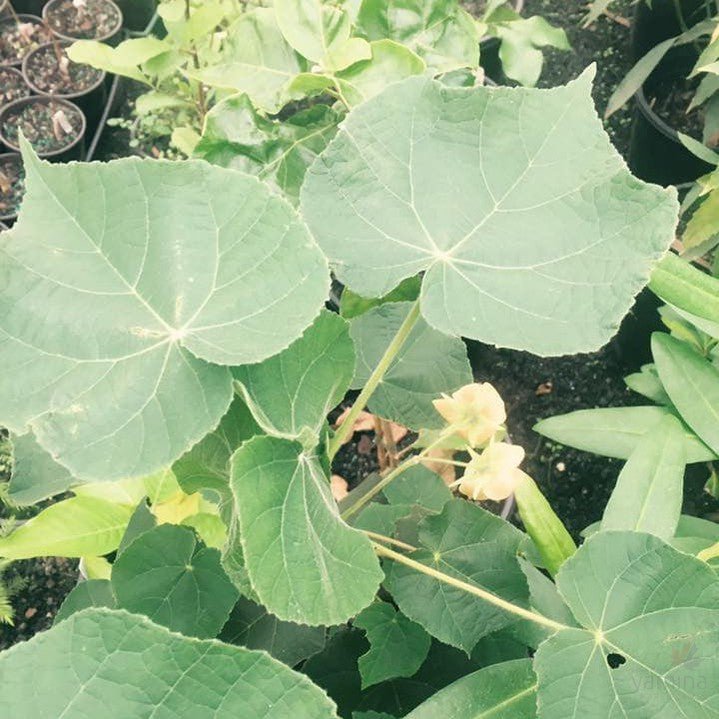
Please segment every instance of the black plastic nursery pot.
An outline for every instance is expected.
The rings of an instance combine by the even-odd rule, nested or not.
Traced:
[[[43,19],[58,38],[68,42],[85,39],[92,39],[112,45],[118,44],[121,40],[123,21],[123,14],[117,4],[111,0],[88,0],[87,9],[83,11],[85,20],[77,20],[77,10],[71,0],[50,0],[45,5],[42,12]],[[100,29],[91,23],[101,16],[110,18],[105,28]]]
[[[4,153],[0,155],[0,171],[3,177],[3,186],[7,182],[9,185],[8,189],[0,185],[0,220],[7,222],[15,219],[24,188],[24,174],[22,160],[19,154],[15,153]]]
[[[715,6],[713,0],[653,0],[649,3],[645,0],[640,0],[636,4],[632,28],[630,49],[632,62],[636,62],[655,46],[666,39],[679,35],[683,30],[678,8],[681,13],[685,27],[692,27],[703,19],[711,18],[716,13],[710,9]]]
[[[13,7],[17,13],[27,13],[39,16],[42,14],[42,10],[47,1],[48,0],[13,0]]]
[[[24,130],[26,136],[33,146],[39,157],[56,162],[66,162],[82,159],[84,154],[84,140],[87,124],[82,110],[73,103],[65,99],[46,97],[29,97],[12,102],[0,110],[0,140],[8,147],[15,151],[20,151],[15,133],[10,131],[14,126]],[[38,133],[37,122],[28,115],[34,111],[45,114],[47,121],[60,110],[64,112],[64,119],[71,127],[67,142],[60,142],[55,134],[55,143],[48,137],[49,131],[36,137],[31,136]]]
[[[130,32],[144,34],[153,21],[157,8],[157,0],[115,0],[121,11],[124,19],[123,27]]]
[[[16,16],[24,24],[29,23],[35,26],[34,36],[27,42],[22,43],[16,50],[13,46],[10,36],[14,27],[16,27],[16,19],[10,14],[0,18],[0,67],[13,66],[20,66],[25,55],[39,45],[52,40],[52,35],[45,26],[42,19],[36,15],[20,13]]]
[[[59,69],[60,62],[58,51],[65,58],[64,51],[70,43],[48,43],[37,48],[25,56],[22,67],[22,74],[27,85],[35,94],[71,100],[83,111],[87,122],[87,132],[92,135],[99,123],[107,97],[106,73],[86,65],[80,65],[70,62],[64,76]]]

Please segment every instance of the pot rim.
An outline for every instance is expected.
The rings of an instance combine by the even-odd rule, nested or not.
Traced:
[[[100,73],[96,82],[86,89],[82,91],[71,93],[52,93],[42,90],[31,80],[27,65],[29,60],[35,53],[53,46],[52,41],[38,46],[26,54],[22,62],[21,73],[27,86],[34,92],[40,96],[61,99],[68,99],[70,100],[82,97],[89,94],[100,87],[105,80],[106,75],[105,71],[96,71]],[[71,43],[63,40],[59,43],[63,49],[67,48]]]
[[[32,21],[39,25],[44,26],[43,19],[39,16],[27,13],[19,13],[16,18],[28,21]],[[22,59],[11,62],[5,61],[6,62],[0,61],[0,68],[7,68],[12,67],[17,68],[22,65]],[[5,17],[0,17],[0,27],[8,21],[14,22],[14,18],[10,15]],[[1,5],[0,9],[2,9]]]
[[[2,121],[5,115],[11,110],[18,106],[39,102],[57,102],[79,113],[81,120],[81,128],[74,140],[61,148],[48,152],[41,152],[35,151],[40,158],[51,158],[62,154],[71,149],[80,143],[84,137],[87,127],[87,123],[85,115],[77,105],[66,99],[58,97],[45,95],[17,99],[3,106],[0,112],[0,140],[15,153],[19,153],[20,148],[5,137],[2,131]]]
[[[48,15],[52,10],[53,6],[59,3],[62,0],[50,0],[43,6],[42,19],[54,35],[64,41],[72,43],[85,38],[78,38],[53,29],[48,21]],[[103,0],[109,5],[113,6],[116,13],[116,22],[114,28],[104,35],[90,39],[100,42],[104,42],[112,38],[121,31],[124,20],[121,8],[112,0]]]

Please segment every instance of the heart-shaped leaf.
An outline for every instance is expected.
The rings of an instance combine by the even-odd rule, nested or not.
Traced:
[[[146,719],[150,717],[191,717],[195,719],[236,719],[241,716],[256,719],[285,719],[289,716],[317,719],[337,719],[334,704],[306,678],[264,653],[211,641],[184,637],[152,623],[146,617],[105,609],[87,609],[68,618],[49,631],[0,654],[0,697],[6,715],[17,717],[61,717],[65,719],[85,719],[90,716],[110,716],[114,719]]]
[[[448,575],[490,591],[509,601],[526,605],[528,597],[527,582],[516,560],[517,550],[523,538],[522,534],[506,522],[475,505],[460,499],[453,499],[446,504],[441,514],[428,516],[420,524],[419,537],[422,548],[408,556]],[[482,637],[514,622],[513,617],[491,605],[479,601],[472,595],[404,565],[393,562],[386,567],[386,585],[402,612],[440,640],[462,649],[469,653]]]
[[[262,435],[244,443],[233,456],[231,485],[240,526],[241,543],[246,567],[253,587],[261,602],[280,619],[311,624],[335,624],[343,622],[370,604],[382,578],[382,573],[368,539],[358,531],[349,527],[340,519],[327,478],[316,455],[304,450],[298,442]]]
[[[148,616],[153,621],[188,636],[211,638],[216,636],[225,623],[238,596],[237,591],[220,565],[219,550],[198,546],[192,529],[168,524],[164,524],[143,533],[127,546],[113,565],[111,582],[118,607]]]
[[[719,698],[716,692],[716,650],[719,643],[719,581],[713,569],[698,559],[679,552],[652,535],[632,532],[607,532],[594,535],[564,564],[557,577],[557,586],[583,629],[564,628],[541,644],[535,658],[535,670],[539,678],[538,715],[540,719],[575,716],[585,719],[605,719],[616,716],[631,719],[676,719],[680,717],[707,719],[719,716]]]
[[[340,402],[349,388],[355,369],[355,354],[348,323],[336,314],[323,310],[303,335],[285,350],[261,363],[233,368],[233,376],[240,385],[242,394],[257,421],[268,434],[295,439],[304,438],[313,439],[312,446],[316,445],[328,412]]]
[[[256,362],[276,353],[296,339],[319,311],[327,290],[326,262],[293,209],[254,178],[197,161],[161,162],[132,158],[106,163],[54,165],[39,161],[26,145],[27,191],[18,223],[3,238],[0,267],[0,360],[13,380],[0,388],[0,422],[20,434],[30,425],[40,445],[81,481],[102,480],[150,474],[168,465],[219,423],[233,396],[230,370],[217,365]]]
[[[377,296],[388,292],[404,278],[425,270],[420,309],[429,324],[441,331],[545,355],[595,350],[609,339],[674,236],[677,213],[676,192],[648,185],[632,177],[611,145],[596,114],[590,94],[592,69],[567,86],[544,91],[526,88],[449,88],[425,77],[400,81],[353,111],[309,171],[301,193],[301,208],[316,238],[334,264],[339,278],[361,296]]]
[[[444,423],[431,402],[443,393],[450,393],[462,386],[472,382],[472,373],[464,343],[459,339],[435,330],[420,318],[367,404],[368,409],[373,413],[413,429],[442,427]],[[359,390],[367,381],[410,310],[412,303],[396,302],[376,307],[353,319],[350,330],[357,354],[357,367],[351,386]]]

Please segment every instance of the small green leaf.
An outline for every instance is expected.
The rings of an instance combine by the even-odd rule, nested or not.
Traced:
[[[416,465],[408,469],[389,484],[382,492],[391,505],[417,505],[428,512],[439,513],[452,498],[452,493],[444,482],[436,473],[421,465]]]
[[[226,41],[223,46],[223,53],[219,62],[196,71],[187,71],[191,77],[210,86],[246,93],[257,107],[269,113],[276,113],[292,98],[289,89],[292,83],[304,69],[302,62],[293,49],[284,39],[271,8],[260,7],[245,13],[228,28]]]
[[[376,298],[365,298],[358,295],[346,286],[342,291],[340,302],[340,315],[346,319],[352,319],[379,305],[392,302],[414,301],[418,298],[421,287],[421,277],[413,276],[402,281],[398,286],[382,297]]]
[[[604,532],[591,537],[562,568],[557,577],[557,586],[583,629],[563,628],[540,645],[533,664],[539,680],[537,707],[539,719],[574,716],[586,719],[606,719],[612,717],[675,719],[679,716],[706,719],[717,716],[715,676],[716,648],[719,640],[719,582],[713,569],[702,561],[677,551],[653,535],[631,532]]]
[[[480,670],[460,679],[442,690],[407,715],[405,719],[432,719],[462,717],[481,719],[485,717],[495,719],[536,719],[536,702],[537,682],[530,659],[520,659],[494,665]]]
[[[652,400],[658,404],[669,405],[671,403],[660,381],[654,364],[642,365],[640,372],[633,373],[623,378],[627,386],[634,391]]]
[[[147,501],[143,498],[134,510],[131,516],[121,540],[117,549],[118,556],[140,535],[156,527],[157,523],[156,519],[148,507]]]
[[[185,635],[206,638],[215,637],[226,621],[237,598],[237,592],[220,565],[220,553],[216,550],[198,545],[192,529],[166,524],[139,535],[116,560],[112,572],[112,586],[118,607],[148,616],[153,621]]]
[[[105,579],[91,579],[78,583],[63,601],[53,621],[54,626],[76,613],[90,607],[103,607],[114,609],[116,605],[110,581]]]
[[[117,549],[133,510],[130,506],[116,504],[98,498],[77,496],[59,502],[48,507],[0,540],[0,556],[12,560],[48,556],[75,557],[104,555]]]
[[[477,506],[460,499],[454,499],[446,504],[441,514],[428,516],[421,522],[419,535],[421,549],[411,554],[411,558],[452,576],[490,591],[510,601],[526,604],[528,593],[526,580],[515,558],[524,536],[509,524]],[[470,652],[481,638],[512,623],[513,617],[465,592],[398,563],[385,565],[386,585],[400,609],[406,616],[422,625],[428,632],[442,641]]]
[[[362,679],[362,689],[395,677],[410,677],[416,672],[424,661],[430,648],[431,638],[419,625],[411,621],[386,602],[375,602],[361,612],[354,621],[354,626],[364,630],[370,645],[370,650],[359,658],[359,669]]]
[[[672,416],[672,411],[665,407],[651,406],[603,408],[587,410],[581,410],[544,419],[537,423],[532,429],[554,441],[589,452],[620,459],[628,459],[644,436],[654,431],[665,417]],[[715,454],[688,428],[684,426],[684,440],[687,463],[704,462],[714,460]]]
[[[195,719],[286,719],[290,717],[320,719],[337,719],[334,705],[324,693],[303,676],[263,653],[210,641],[184,637],[152,623],[144,617],[106,609],[87,609],[70,617],[53,628],[0,654],[1,695],[4,711],[15,717],[58,717],[78,719],[101,715],[119,719],[145,719],[153,714],[157,717],[191,717]]]
[[[714,452],[719,454],[719,370],[687,344],[664,333],[654,333],[652,337],[652,351],[659,376],[667,393],[683,419]]]
[[[392,40],[385,39],[371,42],[371,58],[355,64],[337,75],[337,79],[342,97],[350,108],[360,104],[382,91],[388,85],[414,75],[424,74],[426,68],[425,61],[405,46]]]
[[[224,642],[241,645],[249,649],[265,650],[271,655],[291,667],[322,650],[325,644],[326,629],[322,627],[310,627],[305,625],[282,621],[270,613],[263,607],[248,599],[241,597],[233,609],[228,620],[219,637]]]
[[[302,336],[286,349],[261,363],[233,368],[233,376],[240,386],[241,393],[260,426],[269,434],[293,439],[313,438],[312,446],[316,445],[327,415],[342,399],[349,388],[355,369],[355,354],[348,323],[336,314],[323,310]]]
[[[319,456],[303,450],[299,443],[273,437],[254,437],[233,454],[231,485],[240,526],[241,543],[246,567],[253,587],[262,603],[280,619],[318,625],[342,623],[371,603],[382,576],[378,562],[367,538],[340,520]]]
[[[674,536],[681,513],[685,462],[684,434],[680,421],[669,415],[651,433],[647,433],[639,443],[622,470],[604,512],[600,530],[631,530],[651,533],[668,540]]]
[[[353,110],[308,173],[301,192],[301,211],[319,244],[333,263],[338,279],[364,297],[384,295],[404,279],[425,270],[420,301],[423,318],[437,331],[548,356],[598,349],[613,335],[654,266],[673,240],[678,208],[674,190],[649,185],[632,177],[604,131],[590,95],[593,71],[590,67],[579,79],[551,91],[526,88],[452,88],[422,76],[400,81]]]
[[[359,513],[349,520],[353,527],[365,531],[369,531],[389,537],[395,536],[395,525],[398,520],[411,514],[413,509],[412,505],[392,504],[384,504],[374,501],[368,503]]]
[[[370,412],[413,429],[443,427],[443,421],[431,402],[443,393],[450,393],[462,386],[472,382],[472,373],[464,344],[460,339],[448,336],[436,330],[420,318],[367,404]],[[350,331],[357,353],[357,367],[351,386],[359,390],[366,382],[412,307],[410,302],[386,303],[369,310],[352,321]]]

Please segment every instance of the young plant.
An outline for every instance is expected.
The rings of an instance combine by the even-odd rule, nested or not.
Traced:
[[[221,718],[404,716],[420,719],[458,712],[544,719],[567,716],[639,718],[714,715],[713,659],[719,639],[719,579],[709,565],[642,531],[601,531],[576,550],[559,521],[518,467],[522,450],[501,443],[504,408],[490,390],[473,386],[460,335],[546,355],[593,350],[608,340],[673,237],[677,213],[675,193],[633,179],[609,143],[590,99],[591,70],[573,83],[550,91],[521,88],[450,88],[426,76],[408,78],[353,109],[309,169],[299,192],[300,212],[252,176],[195,161],[120,160],[107,164],[48,165],[24,145],[28,190],[17,225],[3,236],[0,293],[0,358],[11,381],[0,384],[0,419],[15,435],[15,462],[22,461],[22,437],[45,455],[25,466],[57,470],[25,482],[35,495],[52,494],[46,479],[64,471],[68,487],[140,477],[170,468],[181,490],[213,502],[228,531],[220,552],[202,545],[190,527],[129,523],[105,584],[76,589],[54,629],[0,655],[0,699],[12,715],[83,717],[100,708],[122,719],[162,713]],[[329,488],[331,461],[363,409],[417,430],[425,440],[397,466],[359,486],[338,508]],[[418,299],[379,303],[349,321],[323,308],[330,284],[327,256],[338,278],[361,297],[381,298],[410,277],[421,276]],[[463,471],[456,498],[440,477],[422,465],[435,445],[469,451],[446,460]],[[503,496],[515,489],[528,534],[482,508],[472,498]],[[351,387],[361,388],[346,421],[333,434],[325,418]]]

